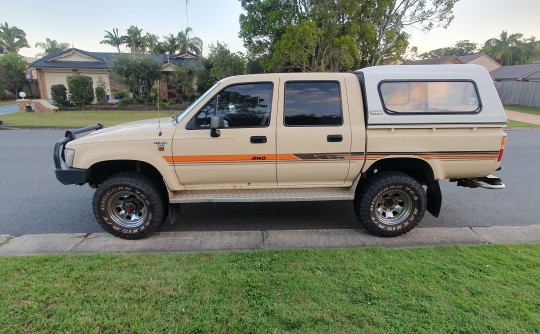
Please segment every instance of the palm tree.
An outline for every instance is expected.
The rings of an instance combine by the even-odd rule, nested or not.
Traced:
[[[126,46],[130,48],[132,53],[137,53],[141,54],[145,52],[147,44],[145,38],[142,34],[142,30],[137,27],[132,25],[127,31],[127,35],[123,36]]]
[[[23,30],[16,27],[17,26],[10,27],[6,21],[4,24],[0,24],[0,51],[3,53],[9,53],[13,52],[16,53],[22,48],[30,48],[26,39],[26,34]]]
[[[109,31],[105,31],[106,35],[105,33],[104,39],[99,43],[102,44],[107,44],[116,47],[119,53],[121,52],[119,46],[125,43],[123,36],[118,35],[118,28],[112,28],[112,33]]]
[[[177,35],[177,39],[179,47],[179,51],[182,53],[190,52],[194,53],[199,56],[202,54],[203,45],[203,41],[198,37],[189,37],[189,35],[192,31],[191,27],[187,27],[184,31],[180,31]]]
[[[518,33],[509,35],[507,31],[503,31],[500,35],[500,39],[494,38],[487,40],[484,45],[483,50],[486,54],[493,58],[497,61],[502,65],[513,65],[521,63],[523,61],[520,58],[521,49],[523,34]]]
[[[148,51],[148,52],[152,54],[160,54],[165,53],[164,46],[159,40],[159,38],[157,35],[150,33],[146,33],[145,37],[147,45]]]
[[[43,52],[36,55],[37,57],[41,57],[52,53],[57,51],[61,51],[66,50],[70,48],[70,44],[68,43],[59,43],[58,41],[49,39],[47,37],[45,42],[39,42],[34,45],[36,46],[34,47],[43,49]]]
[[[178,42],[176,38],[172,33],[167,36],[162,37],[164,38],[163,45],[165,53],[171,54],[175,54],[178,50]]]

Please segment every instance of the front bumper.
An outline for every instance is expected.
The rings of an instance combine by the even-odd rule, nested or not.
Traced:
[[[77,184],[81,185],[87,182],[87,169],[81,169],[73,168],[67,165],[64,159],[64,153],[65,145],[76,138],[76,134],[94,130],[102,129],[103,125],[98,123],[97,125],[87,127],[74,130],[66,131],[65,137],[57,142],[54,147],[53,157],[55,165],[55,171],[56,177],[63,185],[73,184]]]

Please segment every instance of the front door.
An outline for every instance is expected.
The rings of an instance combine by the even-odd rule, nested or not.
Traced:
[[[273,186],[277,185],[275,156],[276,152],[275,127],[276,121],[272,118],[272,107],[276,105],[274,93],[274,82],[256,82],[248,83],[234,84],[224,88],[200,109],[184,128],[178,128],[175,133],[173,144],[173,155],[170,162],[174,164],[180,182],[189,189],[234,188],[252,188]],[[210,118],[215,115],[222,116],[224,120],[224,128],[220,129],[219,137],[212,137],[210,130]]]

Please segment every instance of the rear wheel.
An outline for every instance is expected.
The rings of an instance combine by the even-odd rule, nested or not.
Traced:
[[[358,219],[363,226],[371,232],[379,236],[390,237],[398,236],[406,233],[413,229],[423,218],[426,208],[426,194],[420,183],[410,176],[402,172],[392,171],[394,172],[380,172],[373,175],[366,183],[357,194],[355,200],[355,211]]]
[[[126,239],[141,239],[152,235],[163,223],[166,217],[166,211],[167,207],[161,191],[157,185],[150,179],[143,175],[133,172],[124,172],[112,176],[100,185],[94,194],[93,203],[93,208],[94,214],[99,224],[108,232],[118,237]]]

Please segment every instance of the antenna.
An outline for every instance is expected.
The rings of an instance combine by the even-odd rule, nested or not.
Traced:
[[[158,136],[160,136],[162,135],[161,126],[160,108],[160,79],[158,79],[158,95],[156,100],[157,100],[158,121],[158,127],[159,133],[158,131]]]
[[[188,10],[188,0],[185,0],[186,8],[186,31],[189,26]],[[187,31],[186,32],[187,34]]]

